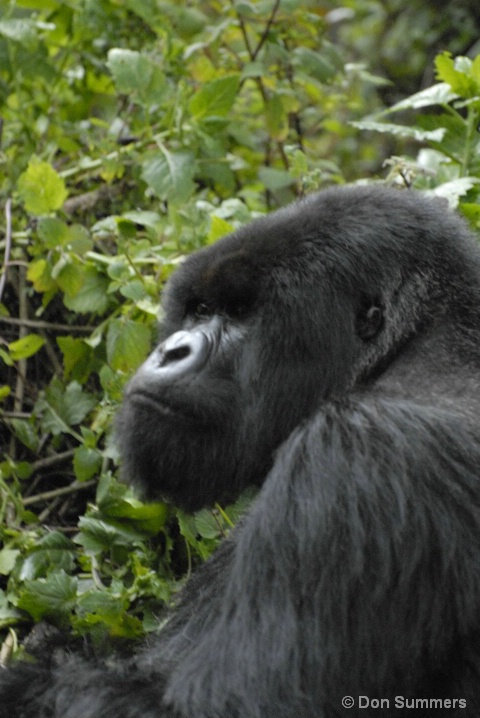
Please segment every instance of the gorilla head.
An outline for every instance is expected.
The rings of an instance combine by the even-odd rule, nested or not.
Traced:
[[[466,245],[458,220],[443,210],[440,200],[426,200],[411,192],[377,187],[354,187],[328,190],[253,223],[188,258],[171,279],[165,292],[161,342],[129,384],[118,428],[126,476],[137,482],[147,497],[162,497],[190,510],[234,498],[249,484],[262,484],[274,459],[274,452],[298,424],[312,415],[328,400],[339,399],[348,392],[370,385],[421,328],[426,341],[431,329],[441,327],[442,336],[456,323],[455,312],[465,311],[465,301],[452,304],[451,297],[464,295],[469,279],[463,256]]]

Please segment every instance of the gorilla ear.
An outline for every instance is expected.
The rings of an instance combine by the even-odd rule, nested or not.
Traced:
[[[381,305],[378,299],[370,299],[364,298],[361,304],[360,310],[357,314],[355,322],[355,328],[357,336],[364,341],[368,341],[374,338],[382,329],[384,317]]]

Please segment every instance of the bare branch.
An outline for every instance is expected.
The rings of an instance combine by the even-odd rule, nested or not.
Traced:
[[[7,199],[5,207],[6,230],[5,235],[5,251],[3,269],[0,279],[0,301],[1,301],[6,283],[7,270],[9,265],[9,261],[11,249],[12,234],[11,211],[11,199]]]

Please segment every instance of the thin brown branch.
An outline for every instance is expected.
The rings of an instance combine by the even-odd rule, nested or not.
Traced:
[[[5,251],[3,269],[0,279],[0,301],[1,301],[6,283],[7,271],[9,264],[12,240],[11,204],[11,199],[7,199],[5,207],[5,218],[6,222],[5,243]]]
[[[40,459],[32,464],[31,467],[33,472],[37,472],[52,467],[70,460],[74,455],[74,450],[70,450]]]
[[[47,500],[54,499],[60,496],[71,494],[88,489],[96,485],[96,480],[93,480],[85,482],[74,482],[69,486],[47,491],[25,498],[23,501],[24,506],[30,505],[42,502]]]
[[[0,316],[0,323],[2,323],[30,328],[47,331],[72,332],[81,332],[90,333],[95,330],[95,326],[89,326],[71,325],[56,323],[51,323],[40,320],[31,320],[26,318],[16,319],[18,318]]]
[[[257,57],[268,37],[269,32],[274,20],[280,6],[280,0],[276,0],[272,9],[271,15],[263,32],[259,42],[256,48],[251,56],[253,62]]]

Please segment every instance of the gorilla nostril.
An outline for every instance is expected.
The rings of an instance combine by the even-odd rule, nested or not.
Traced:
[[[161,354],[160,364],[163,366],[167,365],[167,364],[179,361],[185,358],[190,355],[191,351],[191,347],[188,345],[181,345],[181,346],[170,348],[165,349]]]

